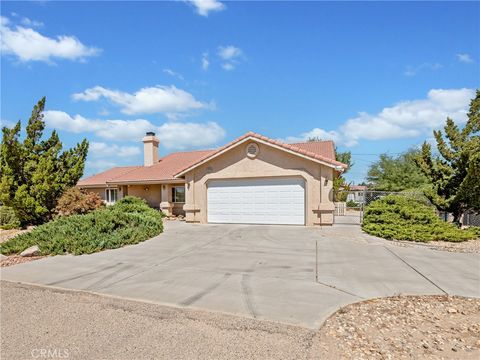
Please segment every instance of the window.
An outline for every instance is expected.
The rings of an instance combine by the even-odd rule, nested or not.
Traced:
[[[114,204],[117,200],[117,189],[106,189],[106,194],[105,199],[107,204]]]
[[[185,201],[185,188],[184,186],[174,187],[172,189],[172,201],[175,203],[184,203]]]

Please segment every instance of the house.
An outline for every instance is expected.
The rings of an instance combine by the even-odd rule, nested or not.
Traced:
[[[331,225],[333,221],[332,181],[336,174],[341,172],[348,166],[335,160],[334,145],[332,141],[322,141],[288,144],[254,133],[250,132],[217,149],[174,153],[159,158],[158,151],[159,139],[151,131],[143,138],[144,148],[144,166],[116,167],[79,181],[78,186],[98,193],[106,202],[110,204],[127,195],[131,195],[143,198],[153,207],[159,208],[168,215],[185,215],[186,222],[199,223],[225,223],[315,225]]]
[[[367,186],[361,185],[353,185],[349,187],[349,192],[347,196],[347,201],[352,201],[359,204],[364,202],[365,191],[367,190]]]

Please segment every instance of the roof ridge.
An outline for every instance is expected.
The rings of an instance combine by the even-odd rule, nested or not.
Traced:
[[[316,153],[303,149],[297,146],[300,143],[289,144],[279,140],[273,139],[257,133],[250,131],[230,142],[219,148],[215,149],[213,153],[205,156],[199,159],[195,162],[185,167],[173,175],[177,176],[188,169],[196,166],[204,161],[206,161],[210,158],[213,157],[224,150],[247,138],[252,137],[266,142],[271,144],[276,145],[303,155],[335,165],[341,166],[345,168],[347,165],[342,163],[338,161]]]
[[[330,139],[326,140],[321,140],[305,141],[301,142],[287,143],[292,145],[295,144],[301,144],[318,143],[322,143],[329,142],[334,143],[334,141]]]

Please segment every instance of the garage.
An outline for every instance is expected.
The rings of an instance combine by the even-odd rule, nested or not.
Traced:
[[[207,191],[207,217],[209,223],[232,223],[255,224],[272,224],[305,225],[305,183],[303,179],[291,178],[279,178],[277,179],[257,179],[215,180],[209,181]]]

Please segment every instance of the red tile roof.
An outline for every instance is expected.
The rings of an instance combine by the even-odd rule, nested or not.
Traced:
[[[104,186],[108,183],[112,184],[142,182],[150,182],[174,180],[176,175],[210,158],[233,145],[249,137],[258,139],[266,142],[300,154],[313,159],[322,161],[335,166],[340,166],[346,168],[347,166],[335,160],[335,156],[334,145],[332,141],[322,141],[288,144],[251,132],[250,132],[217,149],[172,153],[159,159],[158,163],[148,167],[142,166],[120,167],[113,168],[101,173],[79,181],[78,186],[93,186],[95,185]]]
[[[203,157],[204,157],[216,151],[214,150],[200,150],[202,151],[180,152],[172,153],[162,158],[154,165],[147,167],[140,167],[132,171],[119,176],[109,181],[117,183],[125,182],[150,181],[157,181],[174,180],[174,176],[179,170]]]
[[[114,178],[130,172],[140,167],[138,166],[129,166],[127,167],[115,167],[103,172],[89,177],[81,180],[77,183],[77,186],[89,186],[102,185],[106,185],[107,181]]]
[[[335,160],[333,142],[327,141],[330,145],[319,145],[320,142],[315,142],[315,145],[307,143],[287,144],[277,140],[271,139],[265,136],[253,132],[249,132],[208,154],[182,169],[176,174],[177,176],[189,169],[205,161],[226,149],[247,138],[251,138],[261,140],[271,144],[279,146],[283,148],[317,160],[319,160],[336,166],[340,166],[347,169],[347,165]],[[320,152],[326,150],[326,153]]]

